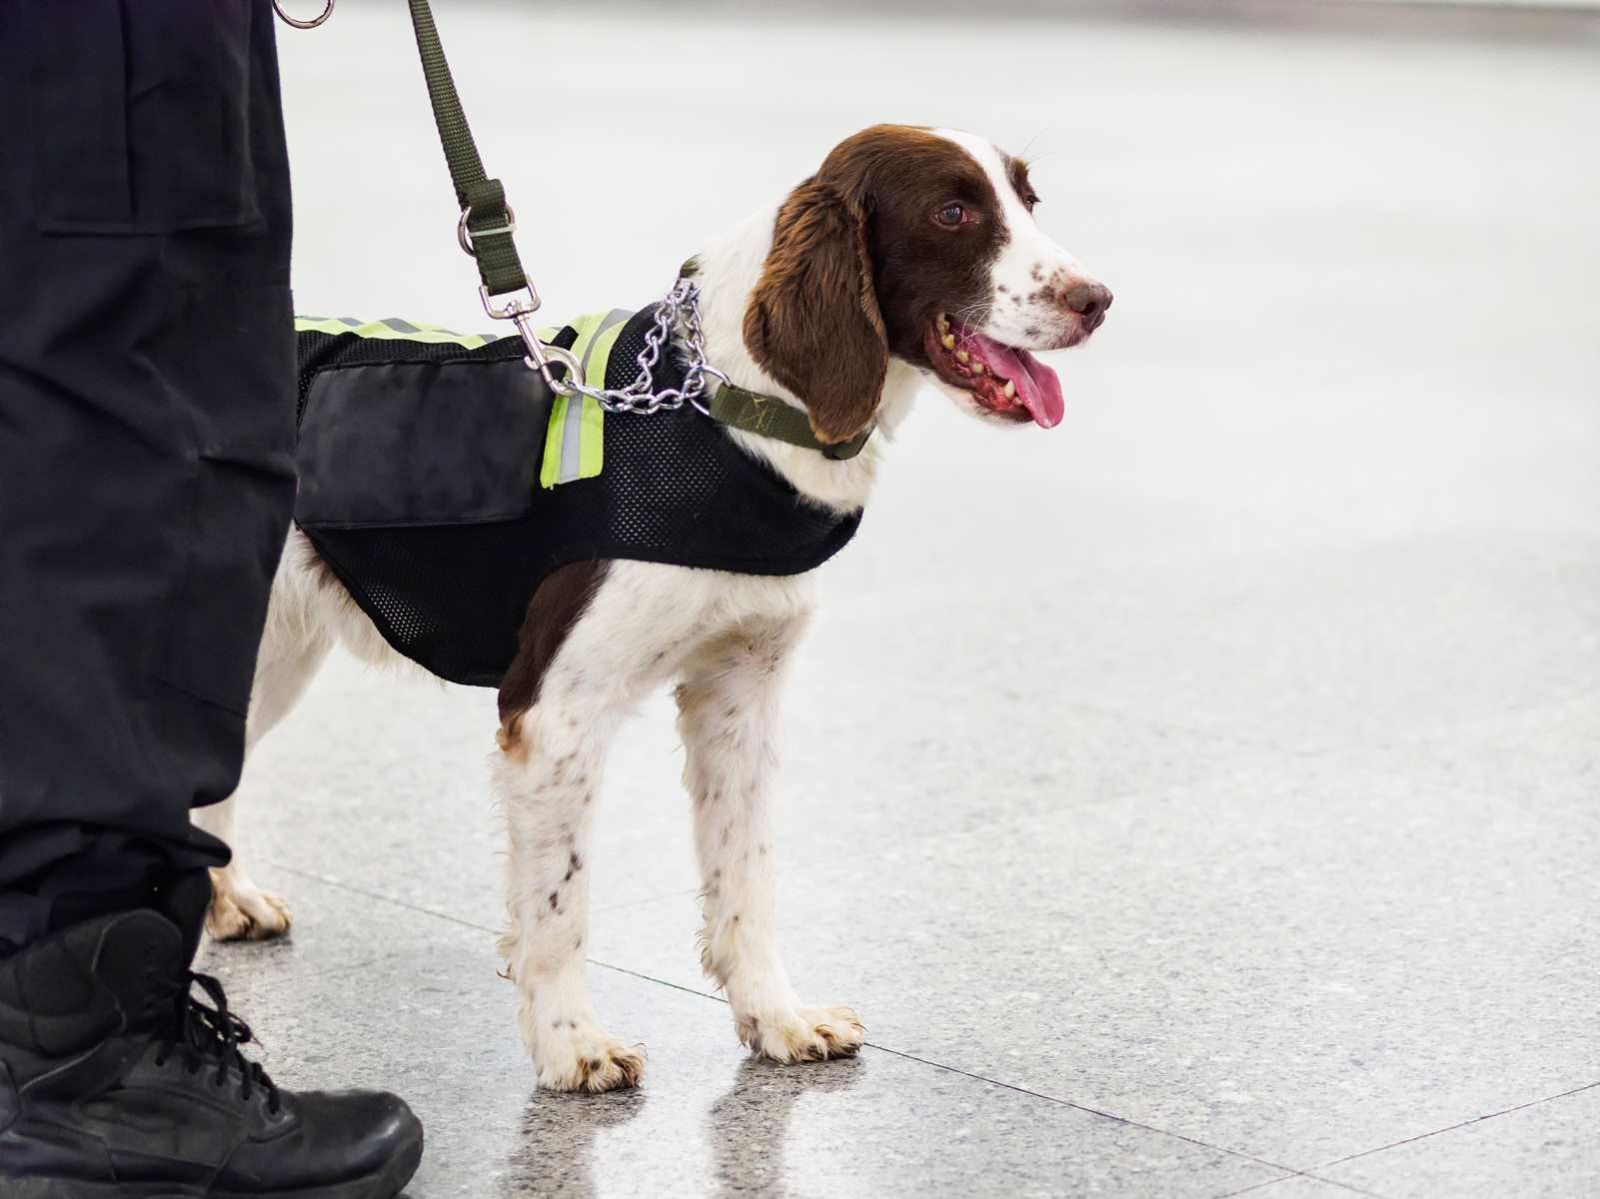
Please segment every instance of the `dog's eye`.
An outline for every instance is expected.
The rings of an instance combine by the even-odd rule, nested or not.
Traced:
[[[956,203],[950,203],[943,206],[934,213],[934,220],[942,226],[949,228],[955,228],[966,222],[968,218],[967,212],[963,205]]]
[[[1031,213],[1040,201],[1040,197],[1035,193],[1031,191],[1024,197],[1024,203],[1028,211]]]

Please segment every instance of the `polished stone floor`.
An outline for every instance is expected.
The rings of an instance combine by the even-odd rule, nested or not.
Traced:
[[[618,747],[599,822],[590,978],[605,1022],[650,1052],[642,1090],[587,1099],[536,1093],[492,944],[500,922],[498,817],[485,793],[494,699],[334,662],[248,770],[243,844],[298,917],[289,943],[207,950],[287,1083],[377,1082],[405,1093],[426,1120],[430,1147],[411,1196],[941,1196],[1582,1197],[1600,1194],[1600,67],[1593,24],[1500,39],[1400,31],[1101,21],[692,17],[438,5],[477,133],[520,210],[523,250],[556,313],[646,302],[704,237],[805,176],[837,137],[880,118],[965,125],[1034,155],[1045,224],[1117,291],[1116,309],[1092,346],[1060,358],[1069,418],[1051,433],[976,427],[931,394],[903,433],[859,539],[836,563],[790,695],[781,860],[782,930],[792,974],[808,997],[856,1005],[871,1042],[857,1061],[786,1069],[747,1060],[696,961],[693,857],[666,702],[649,703]],[[282,38],[300,214],[296,288],[306,310],[481,326],[401,7],[343,4],[324,31]]]

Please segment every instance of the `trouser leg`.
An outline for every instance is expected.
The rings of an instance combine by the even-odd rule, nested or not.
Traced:
[[[0,13],[0,253],[0,939],[19,944],[91,911],[134,905],[179,872],[227,861],[222,844],[190,827],[189,807],[224,799],[238,780],[250,683],[273,572],[291,516],[294,424],[289,195],[271,9],[266,0],[7,0]]]

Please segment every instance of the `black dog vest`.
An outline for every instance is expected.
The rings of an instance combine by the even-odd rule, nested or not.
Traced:
[[[794,575],[816,568],[849,543],[861,520],[807,501],[778,474],[736,446],[720,426],[689,406],[648,415],[605,414],[601,473],[545,488],[539,478],[555,396],[523,360],[521,338],[465,338],[392,320],[380,337],[340,328],[340,322],[310,318],[297,322],[300,371],[297,524],[392,647],[439,677],[461,684],[497,686],[516,653],[519,630],[537,585],[556,567],[579,560],[636,560],[757,575]],[[630,384],[654,307],[635,313],[618,332],[606,364],[606,387]],[[681,383],[681,366],[665,360],[656,369],[657,388]],[[550,340],[569,349],[578,335],[570,325]]]

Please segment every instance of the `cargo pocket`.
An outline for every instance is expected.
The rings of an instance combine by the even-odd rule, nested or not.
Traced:
[[[70,4],[48,6],[53,36],[39,40],[47,48],[34,65],[34,119],[51,132],[36,143],[36,224],[45,233],[110,234],[161,234],[189,229],[238,227],[259,221],[250,131],[252,38],[263,35],[253,18],[251,0],[75,0]]]
[[[294,489],[293,455],[281,450],[216,449],[202,453],[195,466],[194,505],[184,573],[169,618],[169,636],[161,672],[167,681],[192,695],[242,715],[247,713],[261,631],[264,623],[272,581],[288,527]]]
[[[273,577],[289,526],[294,494],[294,343],[291,296],[285,287],[225,285],[172,295],[173,306],[150,348],[177,410],[185,415],[188,445],[183,449],[190,471],[182,566],[174,577],[156,669],[167,681],[199,698],[243,714],[247,711],[255,660]]]

